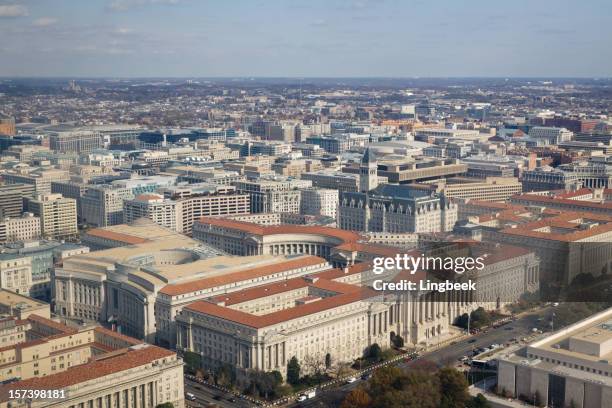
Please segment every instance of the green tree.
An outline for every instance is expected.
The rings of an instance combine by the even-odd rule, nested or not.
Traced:
[[[281,393],[282,377],[281,373],[277,371],[267,372],[257,370],[249,371],[248,384],[245,391],[249,394],[254,395],[268,399],[278,397]]]
[[[394,347],[400,348],[404,347],[404,339],[400,335],[396,335],[393,339],[393,344],[396,346]]]
[[[299,362],[298,363],[297,357],[293,356],[288,363],[287,368],[287,382],[293,385],[297,384],[299,381],[301,368]]]
[[[440,369],[437,375],[439,380],[441,392],[441,408],[460,408],[465,407],[467,402],[470,398],[468,391],[469,384],[464,375],[457,370],[451,367],[446,367],[441,369]]]
[[[197,353],[186,351],[183,355],[183,360],[186,367],[189,372],[194,373],[199,369],[201,368],[201,356]]]
[[[468,326],[469,315],[466,313],[463,314],[456,318],[455,323],[455,325],[459,327],[467,330]]]
[[[233,366],[229,364],[224,364],[216,370],[214,378],[217,385],[229,388],[233,387],[236,381],[236,375],[235,370]]]
[[[467,403],[466,407],[469,408],[491,408],[491,406],[489,402],[483,394],[479,393],[476,397],[472,397]]]
[[[373,343],[367,350],[367,358],[373,361],[379,361],[382,355],[382,350],[378,344],[377,343]]]
[[[470,316],[470,327],[476,328],[480,328],[486,326],[490,323],[490,316],[483,307],[479,307],[479,308],[473,311]]]

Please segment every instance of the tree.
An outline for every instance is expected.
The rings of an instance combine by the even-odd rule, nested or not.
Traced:
[[[269,398],[276,398],[280,393],[280,387],[282,384],[282,377],[281,373],[277,371],[267,372],[257,370],[249,371],[248,381],[249,380],[246,390],[247,393],[268,399]]]
[[[216,370],[214,378],[217,385],[225,387],[230,388],[235,384],[236,378],[236,374],[234,368],[229,364],[224,364]]]
[[[341,378],[347,375],[351,372],[350,367],[350,363],[343,362],[339,362],[336,366],[335,373],[336,378]]]
[[[467,330],[468,326],[469,315],[466,313],[465,313],[456,318],[455,325],[459,327]]]
[[[400,348],[404,347],[404,339],[400,335],[396,335],[393,340],[393,345],[394,343],[395,347]]]
[[[465,407],[467,402],[470,398],[468,391],[468,387],[469,385],[464,375],[452,367],[446,367],[441,369],[440,369],[437,375],[440,383],[441,395],[441,408],[458,408]]]
[[[376,371],[369,382],[369,393],[373,399],[372,407],[379,408],[396,407],[400,408],[404,407],[415,408],[438,408],[440,404],[440,389],[438,380],[436,375],[431,374],[421,371],[413,371],[406,373],[396,367],[385,367]]]
[[[476,397],[471,398],[468,402],[466,406],[468,408],[491,408],[491,406],[489,402],[483,394],[479,393]]]
[[[367,358],[373,361],[379,361],[382,355],[382,351],[380,347],[377,343],[373,343],[367,350]]]
[[[183,361],[189,372],[193,373],[200,368],[201,368],[201,356],[197,353],[189,351],[185,351],[183,355]]]
[[[325,357],[325,366],[326,370],[329,370],[331,368],[332,362],[331,354],[329,353],[327,353]]]
[[[323,357],[322,359],[320,354],[309,354],[305,356],[303,363],[306,372],[316,377],[320,377],[323,373],[325,369],[325,362]]]
[[[299,362],[298,363],[297,357],[293,356],[290,360],[287,366],[287,382],[290,384],[294,385],[298,383],[300,378],[300,374],[301,368]]]
[[[470,316],[470,326],[476,328],[480,328],[486,326],[490,323],[490,316],[483,307],[479,307],[479,308],[473,311]]]
[[[372,399],[368,393],[362,388],[358,387],[351,391],[345,398],[341,405],[341,408],[369,408],[372,403]]]
[[[168,402],[164,403],[156,405],[156,408],[174,408],[174,405],[172,404],[173,403]]]

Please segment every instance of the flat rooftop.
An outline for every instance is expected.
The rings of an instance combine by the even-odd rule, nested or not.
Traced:
[[[14,308],[18,307],[23,308],[34,308],[46,306],[47,304],[29,297],[18,294],[4,289],[0,289],[0,306],[5,307],[10,307]]]
[[[536,354],[538,349],[560,354],[564,356],[578,358],[593,362],[602,362],[607,361],[607,365],[612,365],[612,307],[605,311],[589,319],[584,320],[529,346],[532,351]]]

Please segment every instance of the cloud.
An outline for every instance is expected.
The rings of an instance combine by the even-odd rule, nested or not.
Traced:
[[[131,28],[123,27],[120,27],[113,31],[114,34],[121,35],[127,35],[132,33],[135,31]]]
[[[173,5],[178,4],[180,0],[114,0],[110,2],[108,7],[114,11],[125,11],[136,7],[140,7],[159,4],[164,5]]]
[[[57,23],[58,19],[51,17],[42,17],[33,21],[32,25],[36,27],[46,27],[51,26]]]
[[[12,4],[14,5],[0,5],[0,17],[21,17],[28,16],[29,14],[28,8],[22,5]]]

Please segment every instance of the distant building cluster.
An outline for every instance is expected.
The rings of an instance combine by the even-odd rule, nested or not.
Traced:
[[[358,364],[370,347],[423,350],[460,340],[465,333],[458,323],[480,308],[497,316],[511,313],[513,305],[537,295],[551,297],[554,304],[577,295],[572,291],[585,282],[594,285],[593,295],[609,294],[601,283],[612,275],[612,125],[607,94],[591,82],[513,80],[457,86],[434,86],[416,79],[411,86],[320,82],[274,85],[265,81],[134,80],[98,82],[92,78],[38,89],[37,93],[6,91],[0,122],[0,380],[0,407],[45,406],[42,402],[8,401],[8,391],[24,387],[67,389],[66,407],[155,407],[167,402],[184,408],[183,358],[192,357],[198,374],[248,382],[254,373],[278,371],[286,380],[290,360],[340,366]],[[537,392],[552,406],[599,407],[609,399],[609,316],[604,312],[499,359],[498,384],[514,398],[529,400]],[[426,288],[399,294],[375,290],[375,261],[407,253],[416,256],[425,253],[480,257],[484,267],[464,276],[477,282],[477,291],[440,292]],[[423,267],[411,274],[392,266],[383,276],[393,283],[428,279],[450,270]],[[303,363],[302,376],[316,372]]]

